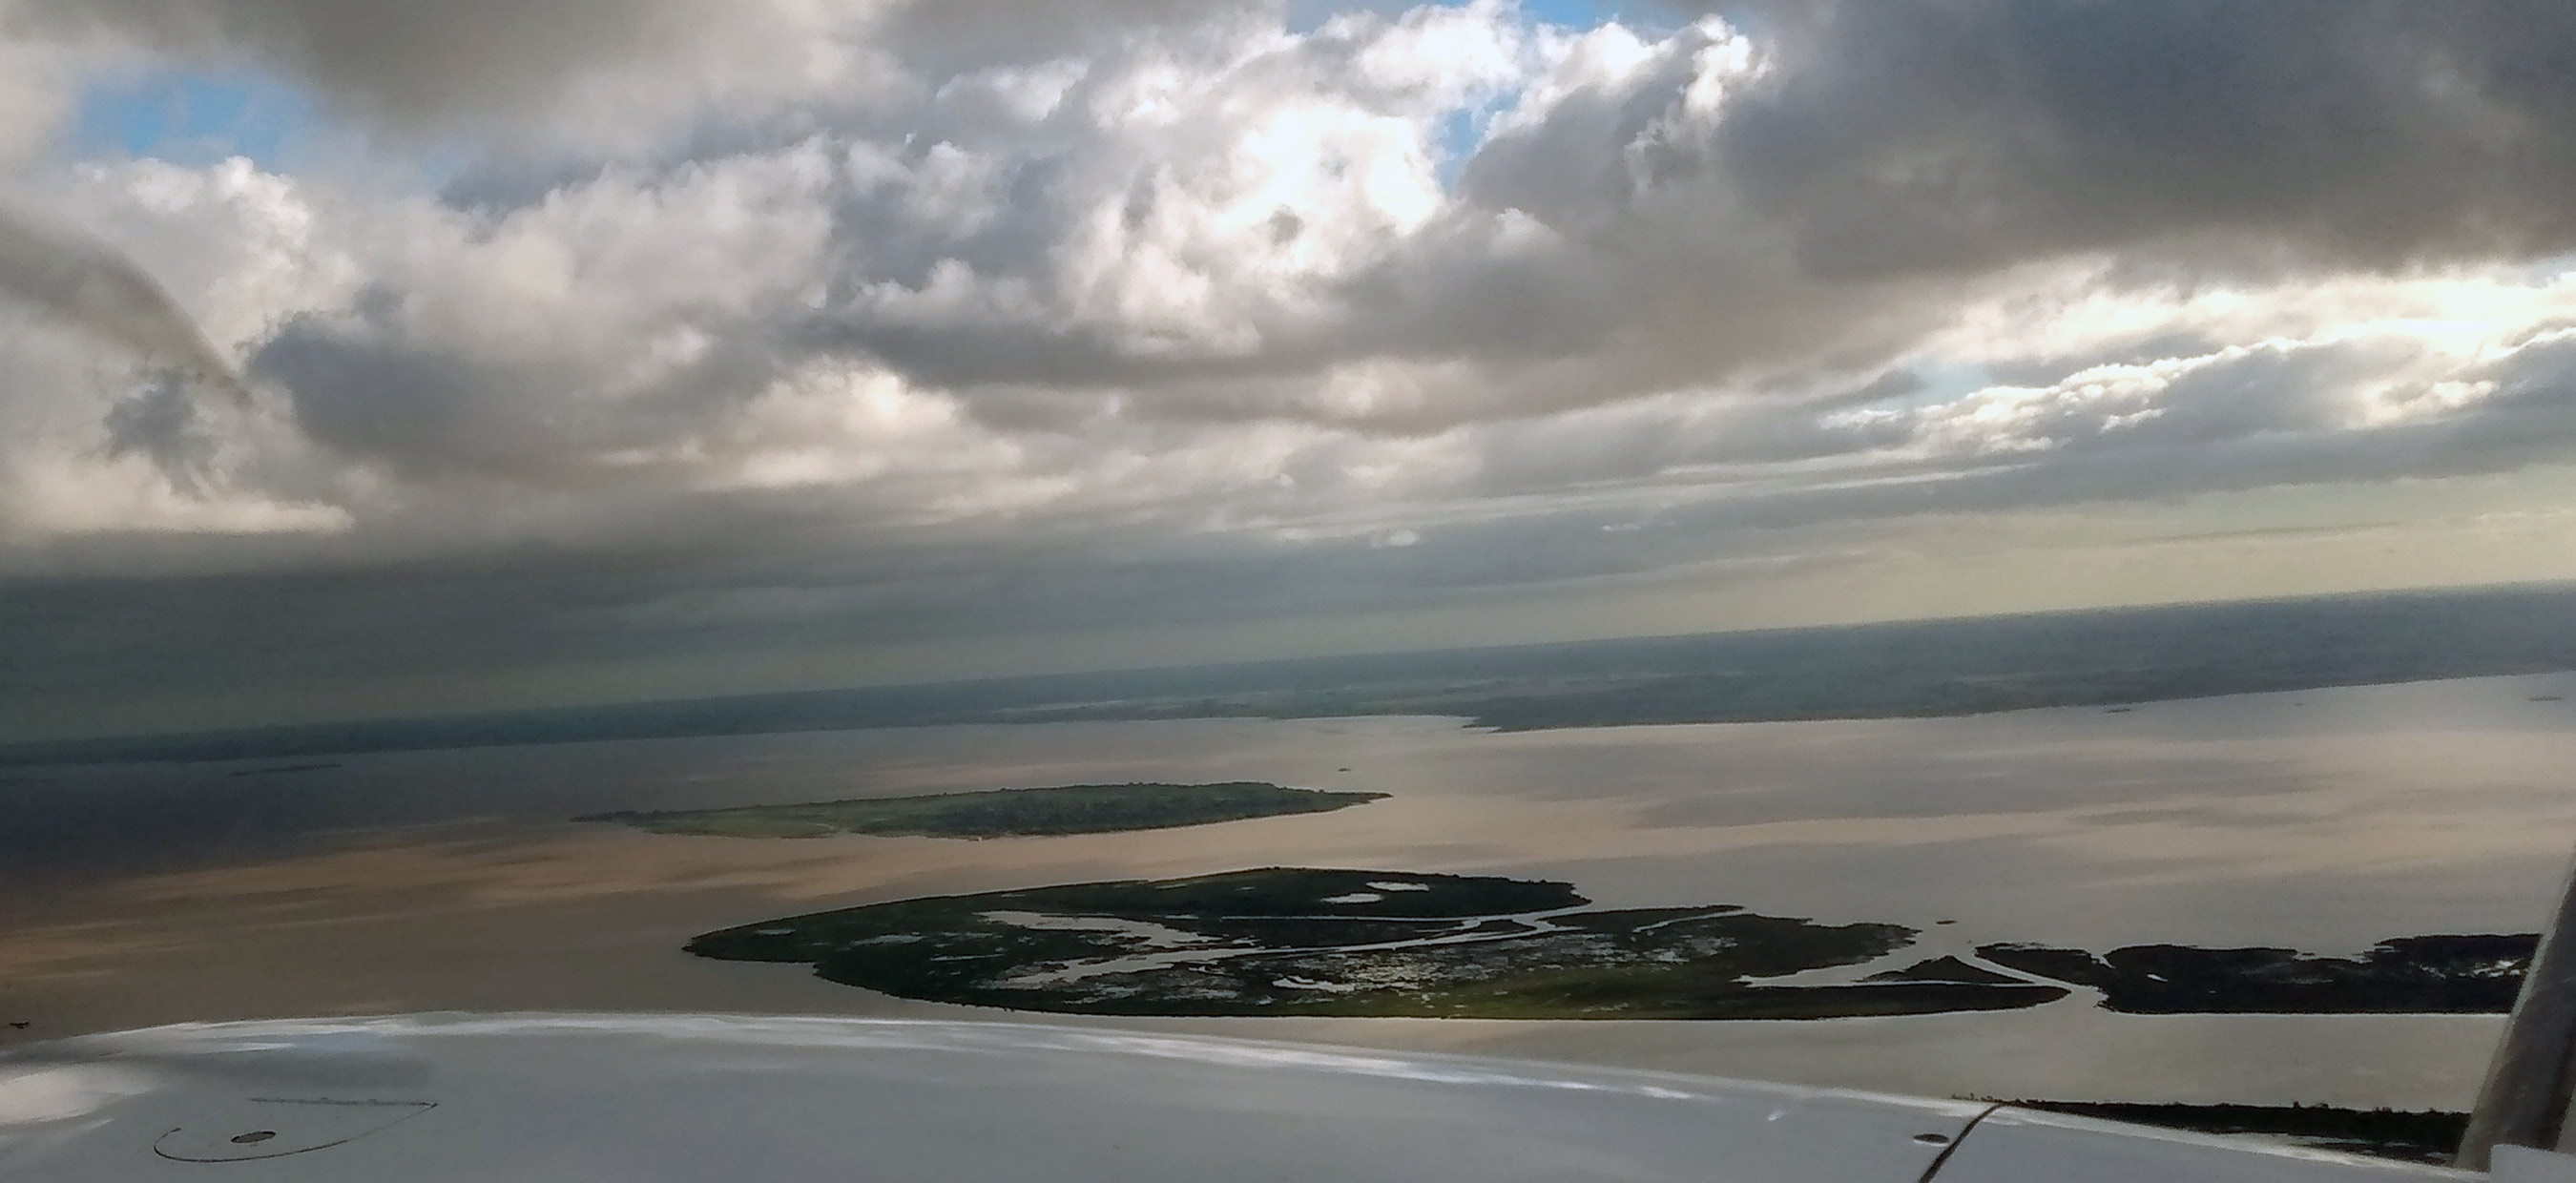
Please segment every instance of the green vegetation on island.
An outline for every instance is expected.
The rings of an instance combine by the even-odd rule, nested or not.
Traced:
[[[1966,962],[1955,956],[1944,957],[1921,961],[1902,969],[1886,971],[1871,975],[1863,980],[1875,982],[1939,982],[1980,985],[2022,984],[2025,980]]]
[[[2200,948],[2172,945],[2130,946],[2099,956],[2080,950],[2005,943],[1978,948],[1979,958],[2017,971],[2101,989],[2105,1008],[2130,1013],[2504,1013],[2510,1010],[2538,937],[2525,935],[2434,935],[2391,939],[2354,958],[2321,957],[2281,948]]]
[[[684,811],[620,812],[590,815],[575,820],[620,822],[657,833],[759,838],[808,838],[841,833],[959,838],[1067,835],[1179,827],[1272,816],[1326,812],[1386,798],[1385,793],[1299,789],[1257,781],[1191,785],[1150,783],[1063,786]]]
[[[2132,1013],[2501,1013],[2509,1009],[2537,940],[2529,935],[2438,935],[2391,939],[2356,957],[2323,957],[2286,949],[2139,945],[2102,953],[2024,944],[1991,944],[1963,953],[1900,962],[1918,930],[1886,923],[1831,924],[1752,913],[1734,905],[1595,910],[1565,882],[1385,871],[1272,868],[1165,881],[1128,880],[891,901],[765,921],[699,935],[686,949],[711,959],[812,964],[822,978],[906,998],[1059,1013],[1212,1016],[1280,1014],[1507,1018],[1801,1019],[2024,1008],[2068,997],[2076,985],[2100,990],[2105,1008]]]
[[[1596,911],[1564,883],[1378,871],[1274,868],[1168,881],[1120,881],[888,902],[767,921],[701,935],[687,949],[716,959],[812,963],[825,979],[909,998],[1062,1013],[1184,1015],[1350,1015],[1515,1018],[1817,1018],[2023,1007],[2066,996],[2063,988],[2030,983],[1923,980],[1782,984],[1764,979],[1873,961],[1911,943],[1915,930],[1888,924],[1833,924],[1753,914],[1731,905]]]

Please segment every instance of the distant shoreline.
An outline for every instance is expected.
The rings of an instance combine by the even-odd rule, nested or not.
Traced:
[[[796,839],[855,834],[973,839],[1128,832],[1176,828],[1258,818],[1326,812],[1385,799],[1389,794],[1292,788],[1270,783],[1241,781],[1200,784],[1137,782],[1005,789],[692,810],[621,811],[577,816],[574,821],[620,823],[652,833],[763,839]]]
[[[1077,674],[197,732],[22,741],[0,745],[0,767],[139,762],[279,761],[372,752],[953,725],[1242,718],[1440,716],[1499,731],[1642,725],[1958,717],[2040,708],[2108,707],[2245,694],[2550,673],[2576,669],[2576,587],[2553,585],[2181,606],[1275,661],[1255,664]]]
[[[2363,1109],[2346,1106],[2146,1103],[2012,1100],[2004,1104],[2103,1120],[2151,1125],[2210,1134],[2276,1137],[2304,1147],[2447,1166],[2466,1129],[2470,1115],[2450,1110]]]

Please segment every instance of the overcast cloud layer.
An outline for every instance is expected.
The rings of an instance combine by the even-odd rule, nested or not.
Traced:
[[[0,124],[8,177],[0,239],[0,565],[0,709],[26,734],[1341,649],[2566,574],[2565,466],[2576,451],[2576,10],[2560,2],[1888,0],[1733,5],[1567,29],[1505,4],[1332,12],[1252,3],[791,0],[418,4],[344,0],[0,0]],[[317,148],[284,160],[181,160],[79,149],[67,129],[98,84],[164,75],[260,79],[310,96]]]

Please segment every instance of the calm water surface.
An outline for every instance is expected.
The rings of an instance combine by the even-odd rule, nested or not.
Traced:
[[[401,1009],[607,1008],[1003,1015],[890,1000],[813,980],[802,968],[703,963],[677,951],[695,931],[804,910],[920,894],[1294,864],[1562,878],[1609,907],[1731,902],[1778,914],[1904,923],[1924,930],[1920,957],[1988,942],[2265,944],[2341,953],[2401,934],[2534,930],[2576,841],[2576,707],[2576,676],[2551,675],[1942,719],[1625,728],[1494,734],[1426,718],[1066,724],[831,733],[386,754],[273,764],[12,770],[0,782],[0,1018],[32,1024],[15,1038],[188,1019]],[[2464,1106],[2498,1024],[2480,1016],[2117,1016],[2077,1000],[2023,1012],[1815,1022],[1505,1022],[1311,1019],[1119,1020],[1134,1025],[1397,1046],[1483,1050],[1937,1094]],[[1392,792],[1392,800],[1338,812],[1159,832],[978,842],[868,838],[768,841],[659,836],[567,820],[581,813],[1103,781],[1236,779]]]

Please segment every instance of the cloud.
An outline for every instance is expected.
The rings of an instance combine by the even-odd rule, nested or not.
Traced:
[[[2562,172],[2576,164],[2546,54],[2576,42],[2576,22],[2503,3],[2428,23],[2409,5],[2045,5],[1989,0],[1775,6],[1659,27],[1558,28],[1498,2],[1284,19],[1277,7],[1098,0],[993,20],[981,4],[394,5],[232,0],[19,4],[17,29],[113,62],[246,63],[315,92],[322,112],[400,146],[435,141],[423,167],[36,160],[15,179],[26,207],[97,238],[46,237],[14,285],[125,343],[107,351],[0,310],[0,579],[57,614],[110,585],[139,621],[182,591],[260,619],[281,682],[409,671],[421,702],[554,655],[525,693],[606,693],[622,669],[758,681],[773,658],[828,683],[884,651],[923,661],[990,643],[996,669],[1181,635],[1292,650],[1342,623],[1488,611],[1494,633],[1556,627],[1535,609],[1655,583],[1800,589],[1984,523],[2015,538],[2033,516],[2113,514],[2285,487],[2343,490],[2542,469],[2576,458]],[[129,358],[242,357],[254,409],[198,409]],[[291,634],[339,596],[351,627],[420,637],[369,651]],[[44,668],[117,644],[106,627],[57,632]]]
[[[129,350],[146,361],[178,371],[242,403],[249,397],[228,363],[150,275],[107,245],[65,228],[44,225],[0,207],[0,295]]]
[[[665,73],[667,99],[692,105],[721,95],[732,86],[757,86],[755,76],[829,67],[799,58],[796,42],[827,27],[823,5],[764,0],[714,5],[688,0],[580,0],[534,5],[474,0],[428,6],[377,0],[17,0],[7,10],[19,30],[62,43],[128,45],[212,67],[258,67],[313,86],[347,114],[402,134],[447,133],[537,114],[540,126],[562,119],[597,131],[609,102],[647,98],[644,76]],[[647,110],[671,110],[650,101]]]
[[[2394,267],[2431,261],[2541,256],[2576,245],[2576,216],[2562,199],[2576,172],[2576,76],[2561,67],[2576,34],[2576,10],[2544,0],[2496,0],[2432,7],[2395,0],[2297,0],[2260,4],[2191,0],[2142,5],[2092,0],[1831,0],[1758,6],[1775,68],[1732,109],[1718,144],[1721,161],[1767,214],[1792,228],[1802,260],[1818,273],[1845,276],[1985,268],[2070,251],[2161,248],[2213,267],[2250,252],[2253,265]]]
[[[44,46],[14,43],[0,37],[0,166],[15,167],[44,151],[73,105],[71,85],[80,65],[74,57]],[[6,7],[0,7],[0,22],[6,21]]]
[[[258,70],[310,89],[343,121],[397,142],[496,145],[543,162],[558,152],[606,151],[650,155],[667,146],[667,137],[764,117],[809,126],[816,111],[860,110],[955,74],[1101,52],[1145,28],[1227,28],[1233,19],[1272,11],[1258,0],[1187,4],[1171,0],[1068,0],[1034,7],[1002,0],[565,0],[542,4],[473,0],[424,5],[395,0],[10,0],[0,11],[16,32],[45,42],[88,49],[141,50],[197,68]]]

